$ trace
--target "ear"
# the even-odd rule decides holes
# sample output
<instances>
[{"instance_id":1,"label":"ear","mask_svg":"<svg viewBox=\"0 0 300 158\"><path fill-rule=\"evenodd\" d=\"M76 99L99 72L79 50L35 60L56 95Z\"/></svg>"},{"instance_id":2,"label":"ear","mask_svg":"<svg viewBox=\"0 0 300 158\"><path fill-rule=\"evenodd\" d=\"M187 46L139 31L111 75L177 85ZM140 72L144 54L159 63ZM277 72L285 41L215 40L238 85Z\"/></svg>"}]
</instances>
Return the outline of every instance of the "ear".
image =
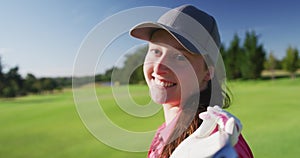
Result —
<instances>
[{"instance_id":1,"label":"ear","mask_svg":"<svg viewBox=\"0 0 300 158\"><path fill-rule=\"evenodd\" d=\"M211 80L214 76L214 67L210 66L207 68L207 69L206 73L204 77L204 80L207 81Z\"/></svg>"}]
</instances>

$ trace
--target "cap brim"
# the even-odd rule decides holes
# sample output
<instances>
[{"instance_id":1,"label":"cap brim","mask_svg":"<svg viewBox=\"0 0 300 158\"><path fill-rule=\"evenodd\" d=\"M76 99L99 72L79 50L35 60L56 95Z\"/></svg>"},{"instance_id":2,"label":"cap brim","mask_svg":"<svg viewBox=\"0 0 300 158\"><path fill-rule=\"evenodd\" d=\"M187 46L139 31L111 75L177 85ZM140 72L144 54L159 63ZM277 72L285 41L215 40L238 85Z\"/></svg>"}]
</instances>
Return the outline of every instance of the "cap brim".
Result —
<instances>
[{"instance_id":1,"label":"cap brim","mask_svg":"<svg viewBox=\"0 0 300 158\"><path fill-rule=\"evenodd\" d=\"M200 52L189 40L176 30L170 27L159 23L153 22L146 22L137 25L130 30L130 35L136 38L148 41L152 40L151 39L151 37L154 32L159 29L162 29L166 31L171 35L187 50L192 53L196 53L201 54Z\"/></svg>"}]
</instances>

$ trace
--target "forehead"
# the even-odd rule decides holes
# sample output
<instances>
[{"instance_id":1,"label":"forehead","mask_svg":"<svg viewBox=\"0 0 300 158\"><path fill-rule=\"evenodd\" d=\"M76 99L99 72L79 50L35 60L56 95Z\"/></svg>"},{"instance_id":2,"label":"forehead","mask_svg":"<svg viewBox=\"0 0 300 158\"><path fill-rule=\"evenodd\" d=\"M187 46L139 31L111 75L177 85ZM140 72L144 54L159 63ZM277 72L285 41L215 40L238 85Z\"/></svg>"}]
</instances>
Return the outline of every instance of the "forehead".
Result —
<instances>
[{"instance_id":1,"label":"forehead","mask_svg":"<svg viewBox=\"0 0 300 158\"><path fill-rule=\"evenodd\" d=\"M160 43L171 46L172 47L178 50L183 50L187 51L173 36L166 31L164 30L158 30L154 32L151 37L150 42L153 43Z\"/></svg>"},{"instance_id":2,"label":"forehead","mask_svg":"<svg viewBox=\"0 0 300 158\"><path fill-rule=\"evenodd\" d=\"M154 47L161 46L166 47L166 46L172 49L174 49L181 53L182 53L186 56L191 58L193 60L199 60L199 58L202 58L202 55L194 53L192 53L183 47L171 34L164 30L157 30L159 31L155 31L152 35L149 44L149 48Z\"/></svg>"}]
</instances>

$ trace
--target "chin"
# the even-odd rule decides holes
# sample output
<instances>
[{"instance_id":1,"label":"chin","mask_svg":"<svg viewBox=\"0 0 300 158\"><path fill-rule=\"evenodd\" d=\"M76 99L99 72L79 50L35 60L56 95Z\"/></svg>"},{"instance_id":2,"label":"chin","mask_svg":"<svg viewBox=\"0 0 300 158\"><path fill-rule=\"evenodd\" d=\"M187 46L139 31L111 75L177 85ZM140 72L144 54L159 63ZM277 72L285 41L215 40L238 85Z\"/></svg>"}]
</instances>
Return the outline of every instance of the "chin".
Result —
<instances>
[{"instance_id":1,"label":"chin","mask_svg":"<svg viewBox=\"0 0 300 158\"><path fill-rule=\"evenodd\" d=\"M179 105L180 101L180 100L173 98L169 98L171 97L166 94L158 93L151 91L150 90L151 95L151 99L156 103L159 104L166 104L175 105Z\"/></svg>"}]
</instances>

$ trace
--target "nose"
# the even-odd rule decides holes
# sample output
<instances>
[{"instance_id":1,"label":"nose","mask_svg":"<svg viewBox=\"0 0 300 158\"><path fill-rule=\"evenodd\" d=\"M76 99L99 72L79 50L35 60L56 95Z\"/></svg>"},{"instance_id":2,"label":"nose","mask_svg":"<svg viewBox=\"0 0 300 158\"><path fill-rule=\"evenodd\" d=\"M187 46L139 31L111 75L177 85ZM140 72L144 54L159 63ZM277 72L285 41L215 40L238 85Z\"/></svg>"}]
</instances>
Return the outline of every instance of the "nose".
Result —
<instances>
[{"instance_id":1,"label":"nose","mask_svg":"<svg viewBox=\"0 0 300 158\"><path fill-rule=\"evenodd\" d=\"M170 72L169 66L167 66L171 64L168 64L167 57L165 56L161 56L158 61L155 62L154 67L154 72L157 74L162 75L160 74L165 74L169 72Z\"/></svg>"}]
</instances>

